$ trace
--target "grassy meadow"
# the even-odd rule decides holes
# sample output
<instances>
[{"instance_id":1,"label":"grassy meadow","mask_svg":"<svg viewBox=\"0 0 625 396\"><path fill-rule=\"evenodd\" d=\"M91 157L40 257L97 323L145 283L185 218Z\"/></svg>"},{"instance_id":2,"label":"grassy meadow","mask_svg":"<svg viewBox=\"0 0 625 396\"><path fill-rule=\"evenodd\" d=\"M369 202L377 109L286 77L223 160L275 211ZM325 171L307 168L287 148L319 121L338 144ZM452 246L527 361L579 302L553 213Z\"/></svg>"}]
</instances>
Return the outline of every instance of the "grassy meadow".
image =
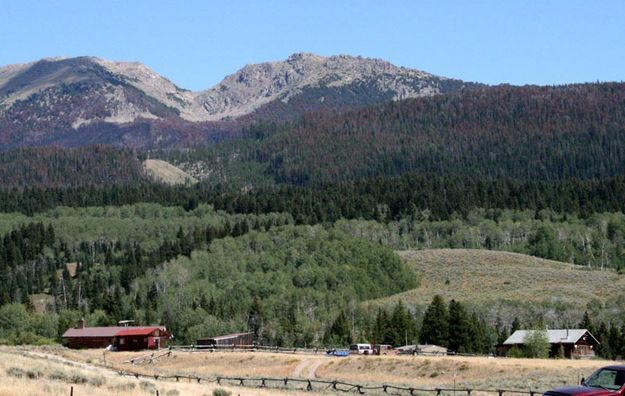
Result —
<instances>
[{"instance_id":1,"label":"grassy meadow","mask_svg":"<svg viewBox=\"0 0 625 396\"><path fill-rule=\"evenodd\" d=\"M498 251L461 249L435 249L398 251L401 258L415 271L419 286L414 289L370 302L373 305L392 305L400 300L408 305L425 306L431 302L434 295L439 294L447 301L453 299L487 312L489 319L494 320L496 315L511 320L516 315L542 315L547 322L552 318L570 317L570 326L577 326L585 309L596 317L602 315L609 320L612 307L618 307L625 297L625 277L612 270L589 270L582 266L552 261L522 254Z\"/></svg>"},{"instance_id":2,"label":"grassy meadow","mask_svg":"<svg viewBox=\"0 0 625 396\"><path fill-rule=\"evenodd\" d=\"M184 379L180 381L136 379L132 377L120 377L115 370L139 372L150 376L173 374L208 377L220 375L227 376L320 379L372 385L391 384L419 388L433 389L438 387L449 388L496 389L543 391L554 387L575 384L581 377L610 362L598 360L552 360L473 357L432 357L399 355L334 357L256 352L173 352L170 357L163 357L153 364L133 365L129 361L145 354L145 352L120 352L103 355L102 350L73 351L58 347L20 349L13 347L3 347L0 351L0 395L13 395L16 387L26 390L19 395L39 395L43 389L46 394L67 394L72 381L77 395L88 393L92 395L108 394L133 395L155 394L157 388L161 395L210 395L215 384L200 384ZM305 394L297 391L262 390L252 387L224 386L238 395ZM20 370L25 371L20 378L14 374Z\"/></svg>"}]
</instances>

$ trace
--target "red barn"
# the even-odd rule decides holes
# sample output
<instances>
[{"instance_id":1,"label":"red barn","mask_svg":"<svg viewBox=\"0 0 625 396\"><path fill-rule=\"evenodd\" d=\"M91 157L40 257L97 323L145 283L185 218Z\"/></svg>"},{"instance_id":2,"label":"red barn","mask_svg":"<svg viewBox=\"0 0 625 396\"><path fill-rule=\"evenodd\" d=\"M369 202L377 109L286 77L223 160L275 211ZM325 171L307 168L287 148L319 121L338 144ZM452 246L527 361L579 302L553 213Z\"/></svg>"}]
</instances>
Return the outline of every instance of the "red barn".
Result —
<instances>
[{"instance_id":1,"label":"red barn","mask_svg":"<svg viewBox=\"0 0 625 396\"><path fill-rule=\"evenodd\" d=\"M76 328L69 329L62 335L63 344L72 349L91 348L104 348L110 345L119 350L136 350L165 348L171 335L164 326L122 326L100 327L84 327L84 322L82 319Z\"/></svg>"}]
</instances>

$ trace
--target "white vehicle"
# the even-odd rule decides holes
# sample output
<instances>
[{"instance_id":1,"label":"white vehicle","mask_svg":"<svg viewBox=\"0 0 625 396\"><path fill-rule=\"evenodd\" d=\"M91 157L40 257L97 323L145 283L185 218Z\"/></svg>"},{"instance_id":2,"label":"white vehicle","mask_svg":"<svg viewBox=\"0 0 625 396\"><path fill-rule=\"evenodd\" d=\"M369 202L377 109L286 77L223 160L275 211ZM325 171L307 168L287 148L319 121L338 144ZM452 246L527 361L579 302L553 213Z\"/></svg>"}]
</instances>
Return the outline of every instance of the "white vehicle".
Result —
<instances>
[{"instance_id":1,"label":"white vehicle","mask_svg":"<svg viewBox=\"0 0 625 396\"><path fill-rule=\"evenodd\" d=\"M371 344L359 343L361 344L354 344L350 346L350 353L353 354L360 354L369 355L373 354L373 350L371 346Z\"/></svg>"}]
</instances>

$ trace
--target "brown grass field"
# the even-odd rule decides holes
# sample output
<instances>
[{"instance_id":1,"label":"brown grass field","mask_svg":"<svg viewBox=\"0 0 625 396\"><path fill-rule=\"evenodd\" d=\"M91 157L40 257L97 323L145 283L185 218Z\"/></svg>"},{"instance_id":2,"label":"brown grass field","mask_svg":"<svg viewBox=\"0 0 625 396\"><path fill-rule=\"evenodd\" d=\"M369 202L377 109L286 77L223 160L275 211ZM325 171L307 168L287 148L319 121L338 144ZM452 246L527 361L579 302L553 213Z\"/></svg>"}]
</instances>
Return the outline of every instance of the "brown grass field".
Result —
<instances>
[{"instance_id":1,"label":"brown grass field","mask_svg":"<svg viewBox=\"0 0 625 396\"><path fill-rule=\"evenodd\" d=\"M119 376L117 370L138 372L148 375L227 376L328 379L353 383L375 385L384 383L419 388L433 389L438 387L484 389L535 390L542 391L555 387L578 383L579 378L610 362L595 360L544 360L474 357L431 357L398 355L374 356L327 357L323 355L304 355L257 352L186 352L174 351L170 357L163 357L152 364L132 365L129 360L144 356L146 352L107 352L105 356L102 350L70 350L59 347L1 347L0 352L0 395L68 395L72 376L84 379L85 384L74 384L75 395L154 395L157 388L161 395L210 395L217 385L183 379L179 382ZM232 386L221 386L235 395L288 395L311 394L303 391ZM15 377L15 367L24 372L21 378Z\"/></svg>"},{"instance_id":2,"label":"brown grass field","mask_svg":"<svg viewBox=\"0 0 625 396\"><path fill-rule=\"evenodd\" d=\"M175 166L163 160L148 159L143 162L144 168L149 175L155 179L165 183L175 185L188 183L193 184L198 183L197 179Z\"/></svg>"},{"instance_id":3,"label":"brown grass field","mask_svg":"<svg viewBox=\"0 0 625 396\"><path fill-rule=\"evenodd\" d=\"M515 253L481 250L457 249L440 249L436 250L402 251L397 252L417 274L420 284L418 288L378 300L383 303L394 303L398 300L413 304L426 305L430 303L434 295L439 294L447 301L454 299L464 302L480 303L505 300L528 302L555 301L583 306L590 300L595 299L603 302L620 294L625 290L625 277L611 270L600 271L596 270L591 271L581 266L543 259Z\"/></svg>"}]
</instances>

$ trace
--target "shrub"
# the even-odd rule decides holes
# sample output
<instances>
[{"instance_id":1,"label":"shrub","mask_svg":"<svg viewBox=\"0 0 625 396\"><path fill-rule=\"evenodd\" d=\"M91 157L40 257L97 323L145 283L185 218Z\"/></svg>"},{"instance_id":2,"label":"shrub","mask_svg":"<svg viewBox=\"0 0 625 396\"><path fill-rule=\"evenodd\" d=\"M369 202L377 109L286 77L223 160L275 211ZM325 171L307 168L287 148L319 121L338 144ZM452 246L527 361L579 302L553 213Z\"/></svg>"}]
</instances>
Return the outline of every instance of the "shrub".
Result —
<instances>
[{"instance_id":1,"label":"shrub","mask_svg":"<svg viewBox=\"0 0 625 396\"><path fill-rule=\"evenodd\" d=\"M69 376L68 381L69 383L76 384L84 384L89 382L89 379L83 375L78 373L74 373Z\"/></svg>"},{"instance_id":2,"label":"shrub","mask_svg":"<svg viewBox=\"0 0 625 396\"><path fill-rule=\"evenodd\" d=\"M25 371L20 368L14 367L10 367L6 369L6 373L10 376L12 377L21 378L26 375Z\"/></svg>"},{"instance_id":3,"label":"shrub","mask_svg":"<svg viewBox=\"0 0 625 396\"><path fill-rule=\"evenodd\" d=\"M58 380L62 381L67 382L67 374L63 371L57 369L48 374L48 378L52 380Z\"/></svg>"},{"instance_id":4,"label":"shrub","mask_svg":"<svg viewBox=\"0 0 625 396\"><path fill-rule=\"evenodd\" d=\"M141 381L139 384L140 388L145 391L155 389L156 387L153 383L146 381Z\"/></svg>"},{"instance_id":5,"label":"shrub","mask_svg":"<svg viewBox=\"0 0 625 396\"><path fill-rule=\"evenodd\" d=\"M232 394L231 392L226 390L222 388L218 388L214 390L213 389L212 395L215 396L231 396Z\"/></svg>"},{"instance_id":6,"label":"shrub","mask_svg":"<svg viewBox=\"0 0 625 396\"><path fill-rule=\"evenodd\" d=\"M125 382L127 383L122 383L109 386L106 388L113 392L124 393L134 389L136 387L135 383L131 382Z\"/></svg>"},{"instance_id":7,"label":"shrub","mask_svg":"<svg viewBox=\"0 0 625 396\"><path fill-rule=\"evenodd\" d=\"M106 383L106 379L104 377L100 376L96 377L93 377L89 379L88 383L93 386L99 387L105 384Z\"/></svg>"},{"instance_id":8,"label":"shrub","mask_svg":"<svg viewBox=\"0 0 625 396\"><path fill-rule=\"evenodd\" d=\"M27 378L32 379L37 379L42 377L43 375L42 371L38 369L34 369L30 370L27 370L26 373Z\"/></svg>"}]
</instances>

